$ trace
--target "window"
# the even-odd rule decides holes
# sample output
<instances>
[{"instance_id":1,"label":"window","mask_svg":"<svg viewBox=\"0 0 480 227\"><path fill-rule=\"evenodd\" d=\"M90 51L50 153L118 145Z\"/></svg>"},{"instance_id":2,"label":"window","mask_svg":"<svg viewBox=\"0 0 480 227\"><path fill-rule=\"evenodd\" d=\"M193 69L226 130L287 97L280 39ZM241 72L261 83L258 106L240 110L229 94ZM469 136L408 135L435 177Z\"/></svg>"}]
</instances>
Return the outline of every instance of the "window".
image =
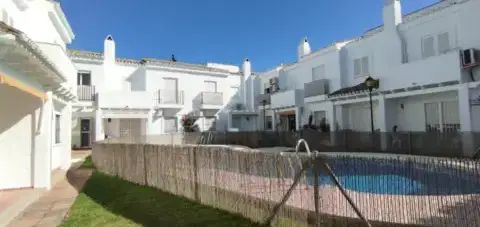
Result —
<instances>
[{"instance_id":1,"label":"window","mask_svg":"<svg viewBox=\"0 0 480 227\"><path fill-rule=\"evenodd\" d=\"M175 78L163 78L164 82L164 88L162 92L161 92L162 97L161 98L163 103L175 104L179 102L178 97L178 80Z\"/></svg>"},{"instance_id":2,"label":"window","mask_svg":"<svg viewBox=\"0 0 480 227\"><path fill-rule=\"evenodd\" d=\"M325 65L319 65L321 66L314 67L312 70L312 81L321 80L319 79L324 79L325 77Z\"/></svg>"},{"instance_id":3,"label":"window","mask_svg":"<svg viewBox=\"0 0 480 227\"><path fill-rule=\"evenodd\" d=\"M56 144L61 143L61 131L60 127L61 123L61 115L57 114L55 114L55 142Z\"/></svg>"},{"instance_id":4,"label":"window","mask_svg":"<svg viewBox=\"0 0 480 227\"><path fill-rule=\"evenodd\" d=\"M422 54L423 58L427 58L435 55L434 42L434 37L432 36L427 36L429 37L424 37L422 41Z\"/></svg>"},{"instance_id":5,"label":"window","mask_svg":"<svg viewBox=\"0 0 480 227\"><path fill-rule=\"evenodd\" d=\"M367 56L363 56L365 57L355 59L354 62L354 76L357 77L361 77L368 76L370 75L369 66L369 57Z\"/></svg>"},{"instance_id":6,"label":"window","mask_svg":"<svg viewBox=\"0 0 480 227\"><path fill-rule=\"evenodd\" d=\"M214 81L205 81L205 92L217 92L217 83Z\"/></svg>"},{"instance_id":7,"label":"window","mask_svg":"<svg viewBox=\"0 0 480 227\"><path fill-rule=\"evenodd\" d=\"M431 57L436 55L443 54L447 52L451 49L449 34L448 32L444 32L434 36L426 36L422 38L422 57L425 58Z\"/></svg>"},{"instance_id":8,"label":"window","mask_svg":"<svg viewBox=\"0 0 480 227\"><path fill-rule=\"evenodd\" d=\"M460 130L460 125L458 103L457 101L443 101L445 102L425 103L425 110L426 132L455 132Z\"/></svg>"},{"instance_id":9,"label":"window","mask_svg":"<svg viewBox=\"0 0 480 227\"><path fill-rule=\"evenodd\" d=\"M266 116L266 127L265 125L266 129L267 130L272 130L273 128L273 121L272 116Z\"/></svg>"},{"instance_id":10,"label":"window","mask_svg":"<svg viewBox=\"0 0 480 227\"><path fill-rule=\"evenodd\" d=\"M77 75L77 85L90 86L91 86L91 72L79 72Z\"/></svg>"},{"instance_id":11,"label":"window","mask_svg":"<svg viewBox=\"0 0 480 227\"><path fill-rule=\"evenodd\" d=\"M317 126L321 124L323 119L325 118L326 120L326 112L324 111L315 111L313 114L313 121L312 123Z\"/></svg>"},{"instance_id":12,"label":"window","mask_svg":"<svg viewBox=\"0 0 480 227\"><path fill-rule=\"evenodd\" d=\"M438 50L439 54L443 54L449 51L450 49L449 33L447 32L445 32L438 35Z\"/></svg>"}]
</instances>

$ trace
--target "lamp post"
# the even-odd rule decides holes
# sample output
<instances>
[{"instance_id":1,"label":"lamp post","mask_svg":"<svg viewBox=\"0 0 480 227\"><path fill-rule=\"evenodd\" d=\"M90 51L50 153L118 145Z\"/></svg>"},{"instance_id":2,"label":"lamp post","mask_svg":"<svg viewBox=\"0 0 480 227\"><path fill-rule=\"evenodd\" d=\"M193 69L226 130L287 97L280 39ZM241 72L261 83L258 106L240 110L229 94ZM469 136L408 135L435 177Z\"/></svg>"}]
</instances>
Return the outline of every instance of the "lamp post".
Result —
<instances>
[{"instance_id":1,"label":"lamp post","mask_svg":"<svg viewBox=\"0 0 480 227\"><path fill-rule=\"evenodd\" d=\"M365 80L365 84L368 89L369 93L370 114L371 119L370 119L371 127L371 131L373 134L374 130L373 113L372 93L372 91L374 88L378 88L378 81L373 79L374 78L369 77Z\"/></svg>"}]
</instances>

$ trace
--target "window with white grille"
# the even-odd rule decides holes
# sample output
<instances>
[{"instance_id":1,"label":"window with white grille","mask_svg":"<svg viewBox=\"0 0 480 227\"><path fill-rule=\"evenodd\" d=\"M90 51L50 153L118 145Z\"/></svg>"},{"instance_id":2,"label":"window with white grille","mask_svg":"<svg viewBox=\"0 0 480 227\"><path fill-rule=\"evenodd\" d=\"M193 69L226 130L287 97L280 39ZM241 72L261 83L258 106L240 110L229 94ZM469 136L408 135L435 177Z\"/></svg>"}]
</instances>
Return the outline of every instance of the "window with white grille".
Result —
<instances>
[{"instance_id":1,"label":"window with white grille","mask_svg":"<svg viewBox=\"0 0 480 227\"><path fill-rule=\"evenodd\" d=\"M161 96L161 98L163 103L170 103L174 104L179 102L178 97L178 79L174 78L163 78L164 82L164 86L163 91L161 91L162 98Z\"/></svg>"},{"instance_id":2,"label":"window with white grille","mask_svg":"<svg viewBox=\"0 0 480 227\"><path fill-rule=\"evenodd\" d=\"M324 79L325 77L325 65L319 65L321 66L314 67L312 70L312 81L321 80L319 79Z\"/></svg>"},{"instance_id":3,"label":"window with white grille","mask_svg":"<svg viewBox=\"0 0 480 227\"><path fill-rule=\"evenodd\" d=\"M365 56L361 58L354 59L354 76L356 77L360 77L369 76L370 74L370 64L369 57L367 56Z\"/></svg>"},{"instance_id":4,"label":"window with white grille","mask_svg":"<svg viewBox=\"0 0 480 227\"><path fill-rule=\"evenodd\" d=\"M447 52L451 49L450 36L448 32L443 32L437 35L433 35L426 36L422 38L422 58L426 58L446 53Z\"/></svg>"},{"instance_id":5,"label":"window with white grille","mask_svg":"<svg viewBox=\"0 0 480 227\"><path fill-rule=\"evenodd\" d=\"M460 130L460 121L459 110L457 101L443 101L445 102L425 103L425 110L426 132L455 132Z\"/></svg>"}]
</instances>

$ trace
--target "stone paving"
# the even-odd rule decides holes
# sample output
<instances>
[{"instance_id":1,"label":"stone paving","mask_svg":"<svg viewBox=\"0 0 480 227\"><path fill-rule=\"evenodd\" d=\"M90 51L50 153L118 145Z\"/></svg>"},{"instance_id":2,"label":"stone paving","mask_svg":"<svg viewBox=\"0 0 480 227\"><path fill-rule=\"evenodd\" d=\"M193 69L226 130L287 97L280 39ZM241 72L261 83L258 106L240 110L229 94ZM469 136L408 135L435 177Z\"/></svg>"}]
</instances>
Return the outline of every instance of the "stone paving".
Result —
<instances>
[{"instance_id":1,"label":"stone paving","mask_svg":"<svg viewBox=\"0 0 480 227\"><path fill-rule=\"evenodd\" d=\"M80 169L78 168L82 162L77 162L72 165L72 167L67 174L67 177L58 183L49 191L44 194L39 200L32 204L9 225L11 227L51 227L60 225L70 209L79 193L79 192L90 176L92 171L89 169ZM80 152L72 151L72 158L75 157L82 159L89 155L91 153L83 151Z\"/></svg>"}]
</instances>

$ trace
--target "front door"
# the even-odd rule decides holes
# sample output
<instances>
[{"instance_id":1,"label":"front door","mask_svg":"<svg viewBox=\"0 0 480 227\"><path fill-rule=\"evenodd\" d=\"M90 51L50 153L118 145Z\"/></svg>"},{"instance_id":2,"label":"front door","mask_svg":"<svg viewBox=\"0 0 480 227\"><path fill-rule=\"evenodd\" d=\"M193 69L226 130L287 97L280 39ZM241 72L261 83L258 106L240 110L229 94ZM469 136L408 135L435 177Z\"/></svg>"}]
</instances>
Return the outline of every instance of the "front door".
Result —
<instances>
[{"instance_id":1,"label":"front door","mask_svg":"<svg viewBox=\"0 0 480 227\"><path fill-rule=\"evenodd\" d=\"M80 135L81 133L81 141L80 146L83 147L90 147L90 132L91 134L90 127L90 119L81 119L81 130Z\"/></svg>"}]
</instances>

